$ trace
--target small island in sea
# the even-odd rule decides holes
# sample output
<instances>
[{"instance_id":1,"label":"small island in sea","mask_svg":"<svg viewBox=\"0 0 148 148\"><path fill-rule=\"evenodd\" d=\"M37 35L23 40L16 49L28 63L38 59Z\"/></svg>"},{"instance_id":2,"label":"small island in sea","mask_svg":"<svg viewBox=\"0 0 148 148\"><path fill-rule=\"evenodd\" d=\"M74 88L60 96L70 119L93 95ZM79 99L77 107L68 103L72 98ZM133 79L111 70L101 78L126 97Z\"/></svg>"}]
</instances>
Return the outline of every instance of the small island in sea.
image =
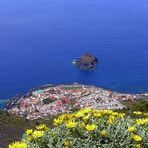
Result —
<instances>
[{"instance_id":1,"label":"small island in sea","mask_svg":"<svg viewBox=\"0 0 148 148\"><path fill-rule=\"evenodd\" d=\"M83 55L79 58L77 60L73 60L73 64L79 68L85 70L92 70L96 68L98 61L97 57L91 54L85 54Z\"/></svg>"}]
</instances>

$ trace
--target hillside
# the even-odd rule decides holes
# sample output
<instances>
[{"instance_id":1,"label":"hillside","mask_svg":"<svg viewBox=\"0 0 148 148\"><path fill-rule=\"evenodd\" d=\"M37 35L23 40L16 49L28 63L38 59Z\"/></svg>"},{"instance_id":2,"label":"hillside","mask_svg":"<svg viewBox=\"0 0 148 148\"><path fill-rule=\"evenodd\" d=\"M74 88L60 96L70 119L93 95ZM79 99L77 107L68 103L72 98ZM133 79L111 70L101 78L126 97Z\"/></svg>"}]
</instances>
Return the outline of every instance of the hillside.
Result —
<instances>
[{"instance_id":1,"label":"hillside","mask_svg":"<svg viewBox=\"0 0 148 148\"><path fill-rule=\"evenodd\" d=\"M7 148L7 145L13 141L16 141L21 139L22 138L22 134L26 129L35 127L37 125L41 123L45 123L46 124L47 122L49 127L50 125L50 120L46 118L44 119L40 119L32 121L26 120L26 119L15 115L9 114L9 113L2 110L0 110L0 148Z\"/></svg>"}]
</instances>

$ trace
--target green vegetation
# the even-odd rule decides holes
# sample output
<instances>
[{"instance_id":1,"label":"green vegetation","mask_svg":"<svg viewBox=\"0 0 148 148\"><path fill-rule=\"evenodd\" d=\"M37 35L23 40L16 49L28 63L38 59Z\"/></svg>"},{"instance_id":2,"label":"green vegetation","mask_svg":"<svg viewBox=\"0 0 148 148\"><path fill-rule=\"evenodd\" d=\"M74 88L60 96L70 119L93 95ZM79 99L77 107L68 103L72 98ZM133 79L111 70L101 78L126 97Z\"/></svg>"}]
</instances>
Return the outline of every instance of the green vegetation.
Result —
<instances>
[{"instance_id":1,"label":"green vegetation","mask_svg":"<svg viewBox=\"0 0 148 148\"><path fill-rule=\"evenodd\" d=\"M139 111L134 111L133 114L134 118L130 118L130 116L126 116L126 114L113 111L109 110L99 110L87 109L83 109L74 113L68 114L64 114L53 120L53 122L56 127L52 129L47 128L47 126L43 124L37 126L33 129L27 129L21 141L10 144L8 148L18 148L22 145L22 148L83 148L81 147L90 148L148 148L148 113L143 113Z\"/></svg>"},{"instance_id":2,"label":"green vegetation","mask_svg":"<svg viewBox=\"0 0 148 148\"><path fill-rule=\"evenodd\" d=\"M141 101L140 101L133 103L132 108L131 106L131 111L137 111L148 112L148 102L143 100Z\"/></svg>"},{"instance_id":3,"label":"green vegetation","mask_svg":"<svg viewBox=\"0 0 148 148\"><path fill-rule=\"evenodd\" d=\"M40 123L48 124L48 126L52 127L52 118L50 121L49 118L42 119L31 121L27 120L24 118L10 114L9 113L2 110L0 110L0 148L7 148L7 145L13 141L16 141L21 139L22 138L22 134L26 129L35 127L37 125L42 124Z\"/></svg>"},{"instance_id":4,"label":"green vegetation","mask_svg":"<svg viewBox=\"0 0 148 148\"><path fill-rule=\"evenodd\" d=\"M87 144L85 143L85 139L88 140L87 138L89 138L86 136L92 136L88 134L92 132L86 130L86 133L84 133L84 137L81 139L77 139L76 137L72 137L70 136L74 136L72 132L71 135L67 135L69 131L73 130L74 129L69 129L64 126L66 125L60 125L53 129L52 118L47 117L43 119L33 120L34 121L27 120L24 118L10 114L6 111L0 110L0 147L5 148L7 148L7 145L12 142L21 140L22 136L26 129L34 129L37 125L44 124L48 126L52 130L50 130L40 138L36 141L43 141L43 143L41 142L40 147L42 148L42 143L44 147L44 142L50 142L45 139L48 138L48 140L53 140L53 147L59 147L56 145L61 144L63 148L64 146L63 140L67 138L68 136L68 140L71 140L69 144L73 144L73 140L74 140L80 142L82 145L82 141L86 145L82 147L87 147ZM121 128L122 128L122 131L118 130L117 135L122 135L123 137L124 132L128 133L128 137L126 134L125 137L130 139L129 134L129 133L125 128L127 129L127 125L133 126L137 129L135 134L139 134L143 139L144 136L148 139L147 135L142 134L141 130L144 131L148 132L148 128L147 124L146 127L144 124L144 130L143 128L142 130L143 126L134 124L129 122L129 118L127 117L123 119L119 118L121 119L114 120L116 126L110 127L106 125L106 121L107 119L105 116L100 118L101 120L100 119L101 122L97 124L97 123L91 116L89 120L90 124L95 124L100 125L99 130L107 130L108 132L116 132L112 129L117 130L116 127ZM128 109L118 111L121 113L121 112L125 112L129 117L130 114L135 122L135 116L131 113L136 110L137 111L148 112L148 104L147 99L143 99L140 101L134 102L130 101L126 101L122 102L124 105L128 106ZM114 141L113 133L112 134L111 139L105 139L99 142L101 142L101 143L108 140ZM135 146L135 145L134 140L130 141L130 145ZM51 131L52 131L53 136L58 130L58 134L55 135L55 137L51 137ZM39 144L39 143L35 143L35 141L31 141L30 145L31 144ZM141 146L141 142L136 142L138 148L138 144L140 144ZM104 147L112 147L109 145L104 145ZM145 144L143 144L142 143L142 148L145 148ZM142 117L142 115L138 115L138 119ZM77 109L73 109L73 112L78 111ZM80 129L76 130L77 134L79 134L79 130ZM102 131L103 134L107 133L104 131ZM83 123L87 123L87 120ZM67 142L67 145L69 142L65 141L65 143ZM75 148L77 144L74 144ZM89 116L86 116L86 120L88 117ZM75 120L77 121L75 122L81 122L79 121ZM111 125L110 126L114 125L114 123ZM58 140L58 143L55 142ZM102 144L101 147L103 147ZM40 134L42 133L37 133ZM73 138L75 139L70 139ZM127 140L129 143L128 139ZM95 141L90 141L93 142Z\"/></svg>"},{"instance_id":5,"label":"green vegetation","mask_svg":"<svg viewBox=\"0 0 148 148\"><path fill-rule=\"evenodd\" d=\"M127 107L127 108L122 110L118 110L118 112L125 112L130 115L132 115L132 112L135 111L148 112L148 100L143 99L139 99L141 100L138 100L134 102L129 100L130 101L122 101L121 103Z\"/></svg>"}]
</instances>

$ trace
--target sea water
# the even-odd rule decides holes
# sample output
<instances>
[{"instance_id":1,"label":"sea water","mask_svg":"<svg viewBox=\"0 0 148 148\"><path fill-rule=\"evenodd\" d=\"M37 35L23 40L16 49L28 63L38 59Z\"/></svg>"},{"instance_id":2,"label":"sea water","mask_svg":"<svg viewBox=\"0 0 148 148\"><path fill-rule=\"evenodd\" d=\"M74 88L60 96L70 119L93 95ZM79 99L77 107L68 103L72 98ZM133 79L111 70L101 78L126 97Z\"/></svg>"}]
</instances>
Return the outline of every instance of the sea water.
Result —
<instances>
[{"instance_id":1,"label":"sea water","mask_svg":"<svg viewBox=\"0 0 148 148\"><path fill-rule=\"evenodd\" d=\"M31 88L37 87L41 85L49 83L58 84L64 84L77 82L77 83L94 85L116 91L133 93L148 92L148 8L148 0L12 0L0 0L0 98L10 98L17 94L25 93ZM99 63L97 69L93 71L86 71L80 70L73 66L71 61L86 53L91 53L98 57Z\"/></svg>"}]
</instances>

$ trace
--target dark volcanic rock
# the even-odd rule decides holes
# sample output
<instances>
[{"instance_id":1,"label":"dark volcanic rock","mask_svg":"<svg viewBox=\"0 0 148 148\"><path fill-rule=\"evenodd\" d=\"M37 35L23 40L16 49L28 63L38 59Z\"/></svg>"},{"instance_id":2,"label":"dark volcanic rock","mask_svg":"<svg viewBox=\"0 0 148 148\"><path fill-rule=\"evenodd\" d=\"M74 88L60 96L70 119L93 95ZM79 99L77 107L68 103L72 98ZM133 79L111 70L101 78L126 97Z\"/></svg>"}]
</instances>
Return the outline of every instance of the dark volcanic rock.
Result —
<instances>
[{"instance_id":1,"label":"dark volcanic rock","mask_svg":"<svg viewBox=\"0 0 148 148\"><path fill-rule=\"evenodd\" d=\"M96 58L94 55L88 54L84 54L86 55L83 55L78 59L74 61L74 64L81 69L90 70L95 69L98 62L97 56Z\"/></svg>"}]
</instances>

